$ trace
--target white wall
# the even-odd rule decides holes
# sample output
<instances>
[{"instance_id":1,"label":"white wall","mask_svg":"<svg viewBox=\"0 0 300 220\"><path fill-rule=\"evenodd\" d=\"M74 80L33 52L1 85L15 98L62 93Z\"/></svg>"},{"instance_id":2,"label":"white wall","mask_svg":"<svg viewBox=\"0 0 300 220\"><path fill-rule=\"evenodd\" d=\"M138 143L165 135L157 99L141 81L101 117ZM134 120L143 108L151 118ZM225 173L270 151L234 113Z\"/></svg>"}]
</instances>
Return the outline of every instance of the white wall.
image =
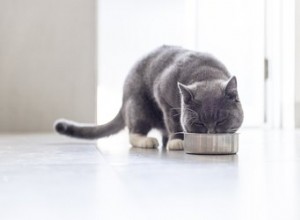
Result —
<instances>
[{"instance_id":1,"label":"white wall","mask_svg":"<svg viewBox=\"0 0 300 220\"><path fill-rule=\"evenodd\" d=\"M294 87L295 79L295 12L294 14L295 7L294 0L266 0L265 19L265 55L268 60L268 77L266 81L266 119L267 125L273 128L278 128L291 129L295 127L295 85Z\"/></svg>"},{"instance_id":2,"label":"white wall","mask_svg":"<svg viewBox=\"0 0 300 220\"><path fill-rule=\"evenodd\" d=\"M263 125L264 121L264 30L264 1L258 0L228 0L224 1L216 0L195 0L198 2L197 41L197 50L202 51L206 51L214 55L223 62L231 74L237 76L239 94L244 112L244 119L243 126L256 127Z\"/></svg>"},{"instance_id":3,"label":"white wall","mask_svg":"<svg viewBox=\"0 0 300 220\"><path fill-rule=\"evenodd\" d=\"M124 80L131 66L144 54L163 44L178 45L200 51L212 53L226 65L230 72L238 77L239 90L245 113L244 126L260 126L263 122L263 95L264 30L263 1L257 0L245 0L241 1L233 0L228 1L210 0L151 0L100 0L99 21L101 32L99 40L100 51L99 62L99 98L98 117L99 123L104 123L113 118L121 106L122 90Z\"/></svg>"},{"instance_id":4,"label":"white wall","mask_svg":"<svg viewBox=\"0 0 300 220\"><path fill-rule=\"evenodd\" d=\"M295 98L296 102L295 109L296 127L299 128L300 128L300 2L299 0L295 0L295 33L295 59L295 73L296 71L295 78Z\"/></svg>"},{"instance_id":5,"label":"white wall","mask_svg":"<svg viewBox=\"0 0 300 220\"><path fill-rule=\"evenodd\" d=\"M121 105L123 85L126 76L133 65L143 55L164 44L190 46L188 37L186 33L188 21L184 19L187 12L186 2L181 0L109 0L100 0L99 9L99 28L100 32L99 39L99 80L98 123L104 123L112 119L117 113Z\"/></svg>"},{"instance_id":6,"label":"white wall","mask_svg":"<svg viewBox=\"0 0 300 220\"><path fill-rule=\"evenodd\" d=\"M18 132L51 131L53 120L59 117L63 117L86 122L94 122L96 118L96 26L95 20L96 0L0 0L0 132Z\"/></svg>"}]
</instances>

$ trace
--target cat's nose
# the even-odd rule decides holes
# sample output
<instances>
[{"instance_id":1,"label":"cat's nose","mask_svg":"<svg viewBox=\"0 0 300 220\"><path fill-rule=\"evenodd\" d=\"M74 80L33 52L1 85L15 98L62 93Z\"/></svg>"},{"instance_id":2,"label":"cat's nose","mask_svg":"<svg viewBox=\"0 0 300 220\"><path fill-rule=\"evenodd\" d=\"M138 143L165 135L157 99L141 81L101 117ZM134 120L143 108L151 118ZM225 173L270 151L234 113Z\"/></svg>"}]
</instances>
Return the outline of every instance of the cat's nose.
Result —
<instances>
[{"instance_id":1,"label":"cat's nose","mask_svg":"<svg viewBox=\"0 0 300 220\"><path fill-rule=\"evenodd\" d=\"M208 129L207 133L210 134L214 134L215 132L214 128L209 128L211 129Z\"/></svg>"}]
</instances>

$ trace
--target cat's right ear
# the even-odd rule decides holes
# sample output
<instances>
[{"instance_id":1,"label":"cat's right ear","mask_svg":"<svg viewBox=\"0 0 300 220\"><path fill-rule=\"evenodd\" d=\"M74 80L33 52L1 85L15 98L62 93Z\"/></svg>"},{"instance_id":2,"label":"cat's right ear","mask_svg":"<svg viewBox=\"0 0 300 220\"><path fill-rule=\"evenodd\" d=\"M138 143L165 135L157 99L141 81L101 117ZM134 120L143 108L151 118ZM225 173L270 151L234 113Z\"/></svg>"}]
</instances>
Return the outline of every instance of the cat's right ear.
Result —
<instances>
[{"instance_id":1,"label":"cat's right ear","mask_svg":"<svg viewBox=\"0 0 300 220\"><path fill-rule=\"evenodd\" d=\"M228 97L232 100L238 101L237 85L237 81L235 76L232 76L228 81L226 84L225 88L225 92L227 96Z\"/></svg>"},{"instance_id":2,"label":"cat's right ear","mask_svg":"<svg viewBox=\"0 0 300 220\"><path fill-rule=\"evenodd\" d=\"M184 103L188 104L188 103L192 101L193 97L193 94L190 88L187 88L189 87L179 82L178 83L177 82L178 86L181 96L182 95Z\"/></svg>"}]
</instances>

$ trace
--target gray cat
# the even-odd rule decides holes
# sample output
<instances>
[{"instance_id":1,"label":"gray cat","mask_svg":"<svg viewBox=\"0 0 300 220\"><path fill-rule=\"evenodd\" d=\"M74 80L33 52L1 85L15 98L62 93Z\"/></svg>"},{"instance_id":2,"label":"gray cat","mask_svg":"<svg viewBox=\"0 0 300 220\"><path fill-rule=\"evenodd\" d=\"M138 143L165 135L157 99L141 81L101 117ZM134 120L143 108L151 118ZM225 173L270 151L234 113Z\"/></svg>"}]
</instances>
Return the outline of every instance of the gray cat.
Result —
<instances>
[{"instance_id":1,"label":"gray cat","mask_svg":"<svg viewBox=\"0 0 300 220\"><path fill-rule=\"evenodd\" d=\"M64 120L58 120L55 124L55 128L58 133L73 137L91 139L99 138L115 134L127 126L129 130L130 142L134 147L149 148L154 148L158 146L157 138L147 137L148 132L153 128L159 129L162 134L164 146L171 150L183 150L183 136L182 132L197 133L234 133L241 125L243 121L243 112L238 95L236 77L230 75L225 66L220 62L210 55L172 46L162 46L149 54L136 63L130 72L125 82L123 94L123 104L116 117L110 122L104 125L92 126L79 124Z\"/></svg>"}]
</instances>

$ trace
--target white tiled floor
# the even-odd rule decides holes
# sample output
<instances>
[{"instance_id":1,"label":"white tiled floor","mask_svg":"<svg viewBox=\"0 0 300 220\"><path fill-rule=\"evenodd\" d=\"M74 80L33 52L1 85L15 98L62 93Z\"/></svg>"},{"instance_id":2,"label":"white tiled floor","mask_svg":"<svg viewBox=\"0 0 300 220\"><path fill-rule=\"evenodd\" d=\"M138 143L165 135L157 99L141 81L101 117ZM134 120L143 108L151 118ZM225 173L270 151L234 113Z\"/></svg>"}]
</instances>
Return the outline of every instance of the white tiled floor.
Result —
<instances>
[{"instance_id":1,"label":"white tiled floor","mask_svg":"<svg viewBox=\"0 0 300 220\"><path fill-rule=\"evenodd\" d=\"M142 149L130 148L125 131L109 138L99 140L97 143L65 138L55 135L0 135L0 220L59 220L130 219L187 219L220 220L295 219L300 219L300 131L241 130L240 147L239 155L215 156L188 155L183 152L169 152L164 149Z\"/></svg>"}]
</instances>

